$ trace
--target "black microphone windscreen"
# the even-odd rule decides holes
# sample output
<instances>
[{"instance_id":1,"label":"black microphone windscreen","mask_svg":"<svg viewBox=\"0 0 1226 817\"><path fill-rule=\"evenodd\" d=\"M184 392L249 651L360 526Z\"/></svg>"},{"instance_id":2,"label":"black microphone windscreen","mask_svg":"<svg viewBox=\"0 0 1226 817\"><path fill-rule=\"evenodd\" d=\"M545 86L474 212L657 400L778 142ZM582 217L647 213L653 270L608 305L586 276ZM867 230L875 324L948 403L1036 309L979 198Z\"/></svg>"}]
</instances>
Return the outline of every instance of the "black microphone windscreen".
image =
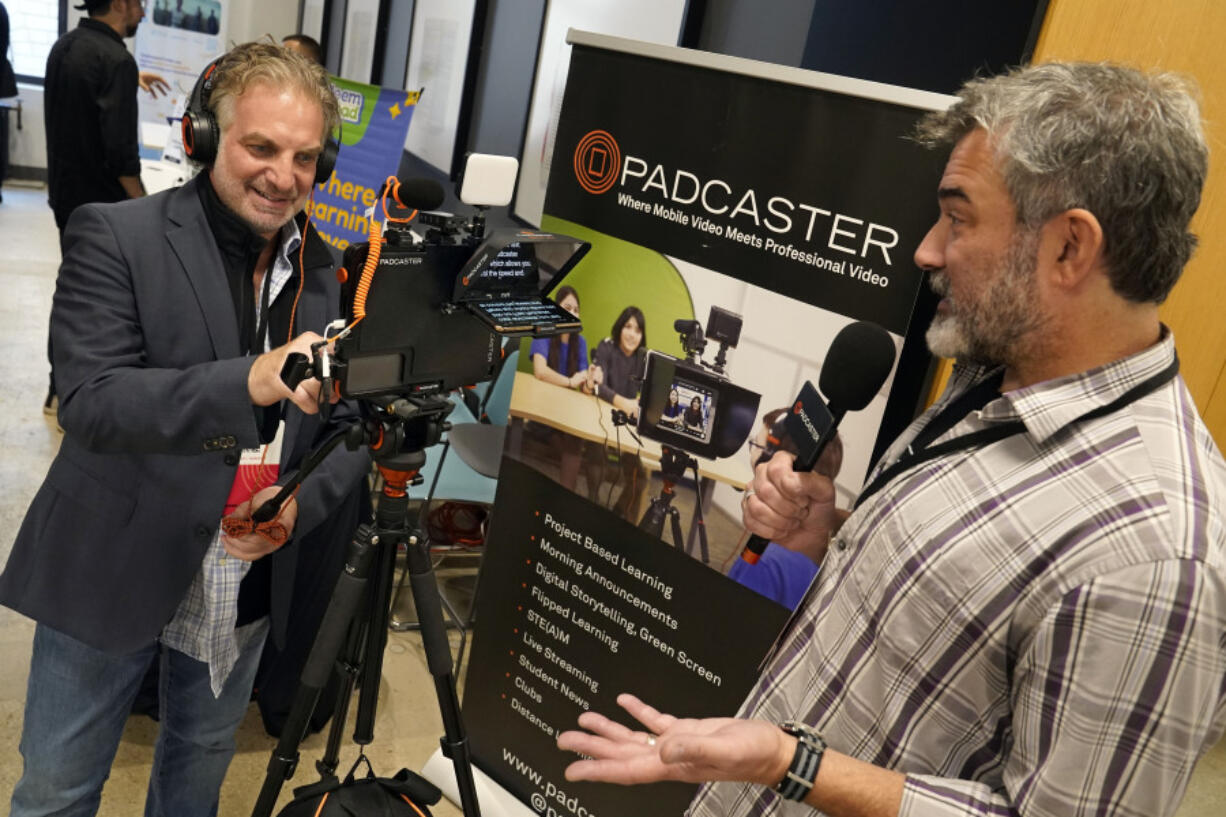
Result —
<instances>
[{"instance_id":1,"label":"black microphone windscreen","mask_svg":"<svg viewBox=\"0 0 1226 817\"><path fill-rule=\"evenodd\" d=\"M400 203L407 208L427 211L438 209L443 203L445 199L444 189L438 182L431 179L417 178L415 179L401 180L397 193L397 197Z\"/></svg>"},{"instance_id":2,"label":"black microphone windscreen","mask_svg":"<svg viewBox=\"0 0 1226 817\"><path fill-rule=\"evenodd\" d=\"M847 325L837 334L828 351L819 376L819 388L835 414L850 411L859 411L866 407L883 385L893 366L896 351L893 339L885 329L873 322L861 321Z\"/></svg>"},{"instance_id":3,"label":"black microphone windscreen","mask_svg":"<svg viewBox=\"0 0 1226 817\"><path fill-rule=\"evenodd\" d=\"M674 331L681 333L688 333L700 324L696 321L691 319L674 319Z\"/></svg>"}]
</instances>

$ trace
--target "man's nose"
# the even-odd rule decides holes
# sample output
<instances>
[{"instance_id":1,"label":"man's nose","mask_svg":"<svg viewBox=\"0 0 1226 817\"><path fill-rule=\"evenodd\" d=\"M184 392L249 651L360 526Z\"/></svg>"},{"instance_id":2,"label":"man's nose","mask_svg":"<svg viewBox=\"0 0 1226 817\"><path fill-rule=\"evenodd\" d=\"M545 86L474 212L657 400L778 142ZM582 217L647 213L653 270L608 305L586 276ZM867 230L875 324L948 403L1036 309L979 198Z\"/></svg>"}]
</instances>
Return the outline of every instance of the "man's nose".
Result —
<instances>
[{"instance_id":1,"label":"man's nose","mask_svg":"<svg viewBox=\"0 0 1226 817\"><path fill-rule=\"evenodd\" d=\"M914 254L914 261L919 268L926 271L938 270L944 267L944 254L945 230L942 221L938 220L929 230L917 248Z\"/></svg>"},{"instance_id":2,"label":"man's nose","mask_svg":"<svg viewBox=\"0 0 1226 817\"><path fill-rule=\"evenodd\" d=\"M268 172L271 183L281 192L291 189L294 185L294 156L288 152L278 156L269 163Z\"/></svg>"}]
</instances>

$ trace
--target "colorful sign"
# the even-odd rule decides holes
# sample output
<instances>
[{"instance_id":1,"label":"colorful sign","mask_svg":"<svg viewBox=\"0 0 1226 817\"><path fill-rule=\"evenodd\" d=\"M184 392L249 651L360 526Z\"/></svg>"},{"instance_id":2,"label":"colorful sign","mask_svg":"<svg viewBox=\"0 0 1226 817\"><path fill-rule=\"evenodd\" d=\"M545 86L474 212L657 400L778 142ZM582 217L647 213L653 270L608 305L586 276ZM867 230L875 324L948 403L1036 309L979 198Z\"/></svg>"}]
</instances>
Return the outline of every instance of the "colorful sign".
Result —
<instances>
[{"instance_id":1,"label":"colorful sign","mask_svg":"<svg viewBox=\"0 0 1226 817\"><path fill-rule=\"evenodd\" d=\"M408 129L418 98L418 93L369 85L333 77L332 81L341 112L341 145L335 169L328 180L317 186L312 205L308 205L314 227L327 242L340 250L368 239L369 229L368 210L378 204L377 199L387 177L396 175Z\"/></svg>"}]
</instances>

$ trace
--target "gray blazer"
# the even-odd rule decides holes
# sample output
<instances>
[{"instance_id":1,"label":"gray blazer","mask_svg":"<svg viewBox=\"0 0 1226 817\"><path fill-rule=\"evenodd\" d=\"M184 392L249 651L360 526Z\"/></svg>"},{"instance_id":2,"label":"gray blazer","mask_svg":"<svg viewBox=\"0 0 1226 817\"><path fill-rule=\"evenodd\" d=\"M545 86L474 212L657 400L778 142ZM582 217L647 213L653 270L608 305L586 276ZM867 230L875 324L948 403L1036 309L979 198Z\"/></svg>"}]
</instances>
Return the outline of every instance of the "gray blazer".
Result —
<instances>
[{"instance_id":1,"label":"gray blazer","mask_svg":"<svg viewBox=\"0 0 1226 817\"><path fill-rule=\"evenodd\" d=\"M64 440L21 526L0 582L0 603L97 648L114 653L130 651L157 637L183 597L219 524L241 450L260 443L246 381L253 358L240 356L238 328L223 264L199 200L195 180L178 189L122 203L78 207L68 225L50 321ZM295 538L313 528L369 469L369 455L340 448L332 452L300 488ZM321 331L337 310L339 298L332 256L313 231L306 247L304 285L294 329ZM275 642L283 644L298 546L292 541L272 555L271 617ZM281 465L283 478L327 432L317 418L288 407ZM351 413L343 404L334 425Z\"/></svg>"}]
</instances>

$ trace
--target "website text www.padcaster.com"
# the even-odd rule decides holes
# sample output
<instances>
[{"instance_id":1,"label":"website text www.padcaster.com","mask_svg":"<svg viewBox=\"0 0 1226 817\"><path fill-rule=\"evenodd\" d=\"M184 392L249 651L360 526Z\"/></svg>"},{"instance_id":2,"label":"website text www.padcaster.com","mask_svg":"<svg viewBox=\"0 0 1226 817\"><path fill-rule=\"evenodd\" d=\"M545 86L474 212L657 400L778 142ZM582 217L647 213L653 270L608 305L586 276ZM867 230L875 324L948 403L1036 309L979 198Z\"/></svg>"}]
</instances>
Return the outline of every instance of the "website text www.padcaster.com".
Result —
<instances>
[{"instance_id":1,"label":"website text www.padcaster.com","mask_svg":"<svg viewBox=\"0 0 1226 817\"><path fill-rule=\"evenodd\" d=\"M598 817L595 813L579 804L577 796L568 795L565 791L552 782L544 780L543 776L530 765L522 760L508 749L502 748L503 761L514 771L527 780L536 790L530 796L531 806L535 812L546 817Z\"/></svg>"}]
</instances>

